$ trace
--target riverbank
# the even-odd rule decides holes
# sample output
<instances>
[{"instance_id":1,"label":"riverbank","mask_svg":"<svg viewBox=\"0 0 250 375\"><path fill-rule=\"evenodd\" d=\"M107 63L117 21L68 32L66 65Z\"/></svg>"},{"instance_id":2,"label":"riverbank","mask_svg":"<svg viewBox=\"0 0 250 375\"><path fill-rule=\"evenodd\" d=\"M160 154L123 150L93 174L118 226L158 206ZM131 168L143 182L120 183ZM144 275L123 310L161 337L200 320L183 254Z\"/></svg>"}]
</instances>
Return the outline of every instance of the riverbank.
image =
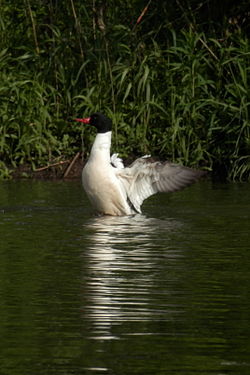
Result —
<instances>
[{"instance_id":1,"label":"riverbank","mask_svg":"<svg viewBox=\"0 0 250 375\"><path fill-rule=\"evenodd\" d=\"M30 165L26 164L27 165L22 165L15 169L9 174L12 179L19 179L23 178L34 179L76 179L81 178L81 173L85 162L82 157L81 153L77 153L72 159L56 162L33 170Z\"/></svg>"}]
</instances>

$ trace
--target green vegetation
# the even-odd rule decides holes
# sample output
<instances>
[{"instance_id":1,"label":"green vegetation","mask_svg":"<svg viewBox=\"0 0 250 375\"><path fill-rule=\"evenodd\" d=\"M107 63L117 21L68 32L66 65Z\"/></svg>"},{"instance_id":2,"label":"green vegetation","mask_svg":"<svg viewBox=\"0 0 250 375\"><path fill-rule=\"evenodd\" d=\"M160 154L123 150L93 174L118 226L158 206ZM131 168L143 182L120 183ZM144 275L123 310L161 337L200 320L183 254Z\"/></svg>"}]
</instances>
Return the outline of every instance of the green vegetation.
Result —
<instances>
[{"instance_id":1,"label":"green vegetation","mask_svg":"<svg viewBox=\"0 0 250 375\"><path fill-rule=\"evenodd\" d=\"M218 6L215 1L177 0L171 2L117 1L97 1L63 0L59 2L32 0L17 0L14 5L8 0L2 0L0 22L0 178L11 177L11 171L23 164L29 164L33 169L72 157L80 150L87 156L94 135L91 129L68 121L73 117L88 115L97 110L102 111L112 118L114 125L114 149L120 150L123 157L148 153L189 165L206 169L232 180L248 180L250 173L250 122L249 118L250 94L249 86L250 54L246 17L249 18L248 1L239 1L236 6L224 1ZM141 14L140 23L135 22Z\"/></svg>"}]
</instances>

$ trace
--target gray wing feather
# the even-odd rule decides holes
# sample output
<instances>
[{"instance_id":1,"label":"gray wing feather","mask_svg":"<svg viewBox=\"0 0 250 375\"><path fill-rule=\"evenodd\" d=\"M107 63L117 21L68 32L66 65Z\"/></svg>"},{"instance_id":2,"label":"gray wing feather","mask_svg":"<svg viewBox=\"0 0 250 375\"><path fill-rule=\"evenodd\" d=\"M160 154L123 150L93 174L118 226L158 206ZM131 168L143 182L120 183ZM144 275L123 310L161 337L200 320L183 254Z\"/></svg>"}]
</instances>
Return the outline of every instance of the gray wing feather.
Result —
<instances>
[{"instance_id":1,"label":"gray wing feather","mask_svg":"<svg viewBox=\"0 0 250 375\"><path fill-rule=\"evenodd\" d=\"M124 182L129 200L130 200L136 209L140 212L140 207L143 201L150 196L159 192L174 192L180 190L189 185L197 181L205 172L193 169L169 162L164 162L152 161L152 159L143 157L138 159L128 167L123 169L119 174L120 178L122 178Z\"/></svg>"}]
</instances>

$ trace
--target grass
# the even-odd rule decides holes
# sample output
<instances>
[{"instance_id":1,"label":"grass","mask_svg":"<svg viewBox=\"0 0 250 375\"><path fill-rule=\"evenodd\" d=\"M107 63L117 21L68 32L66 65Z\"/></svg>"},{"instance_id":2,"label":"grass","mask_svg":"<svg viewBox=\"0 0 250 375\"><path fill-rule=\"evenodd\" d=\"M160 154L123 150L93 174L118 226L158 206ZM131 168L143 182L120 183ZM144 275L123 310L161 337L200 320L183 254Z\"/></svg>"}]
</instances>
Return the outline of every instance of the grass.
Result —
<instances>
[{"instance_id":1,"label":"grass","mask_svg":"<svg viewBox=\"0 0 250 375\"><path fill-rule=\"evenodd\" d=\"M27 15L30 26L33 47L21 46L13 54L8 46L9 39L2 38L1 42L4 47L0 55L0 178L10 178L12 170L25 163L34 168L73 156L79 149L87 157L94 135L90 128L69 123L71 117L88 115L98 110L104 112L112 118L114 126L113 150L121 150L121 157L151 153L187 165L212 171L216 175L222 175L230 180L249 180L250 164L249 80L250 60L249 41L240 31L226 35L222 38L209 37L205 34L197 32L193 27L169 34L165 45L157 36L158 30L141 35L139 31L123 25L117 25L99 30L96 24L91 33L93 23L88 9L84 8L86 27L81 28L78 12L83 11L71 0L75 33L68 37L64 29L52 24L38 25L29 2L29 11ZM39 30L43 30L43 40L39 36Z\"/></svg>"}]
</instances>

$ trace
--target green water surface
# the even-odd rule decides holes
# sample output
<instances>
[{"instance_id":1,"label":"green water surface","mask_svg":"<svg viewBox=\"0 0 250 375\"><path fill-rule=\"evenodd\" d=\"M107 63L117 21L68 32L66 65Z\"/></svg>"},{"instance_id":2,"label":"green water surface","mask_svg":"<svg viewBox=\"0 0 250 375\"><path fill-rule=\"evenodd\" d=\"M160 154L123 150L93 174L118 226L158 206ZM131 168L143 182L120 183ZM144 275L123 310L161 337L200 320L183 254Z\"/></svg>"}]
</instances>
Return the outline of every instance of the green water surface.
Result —
<instances>
[{"instance_id":1,"label":"green water surface","mask_svg":"<svg viewBox=\"0 0 250 375\"><path fill-rule=\"evenodd\" d=\"M225 184L215 185L208 181L203 181L181 192L170 195L163 194L151 198L143 205L143 214L132 217L95 217L79 182L12 181L0 183L0 375L58 375L62 374L159 375L200 375L217 374L250 375L250 184Z\"/></svg>"}]
</instances>

